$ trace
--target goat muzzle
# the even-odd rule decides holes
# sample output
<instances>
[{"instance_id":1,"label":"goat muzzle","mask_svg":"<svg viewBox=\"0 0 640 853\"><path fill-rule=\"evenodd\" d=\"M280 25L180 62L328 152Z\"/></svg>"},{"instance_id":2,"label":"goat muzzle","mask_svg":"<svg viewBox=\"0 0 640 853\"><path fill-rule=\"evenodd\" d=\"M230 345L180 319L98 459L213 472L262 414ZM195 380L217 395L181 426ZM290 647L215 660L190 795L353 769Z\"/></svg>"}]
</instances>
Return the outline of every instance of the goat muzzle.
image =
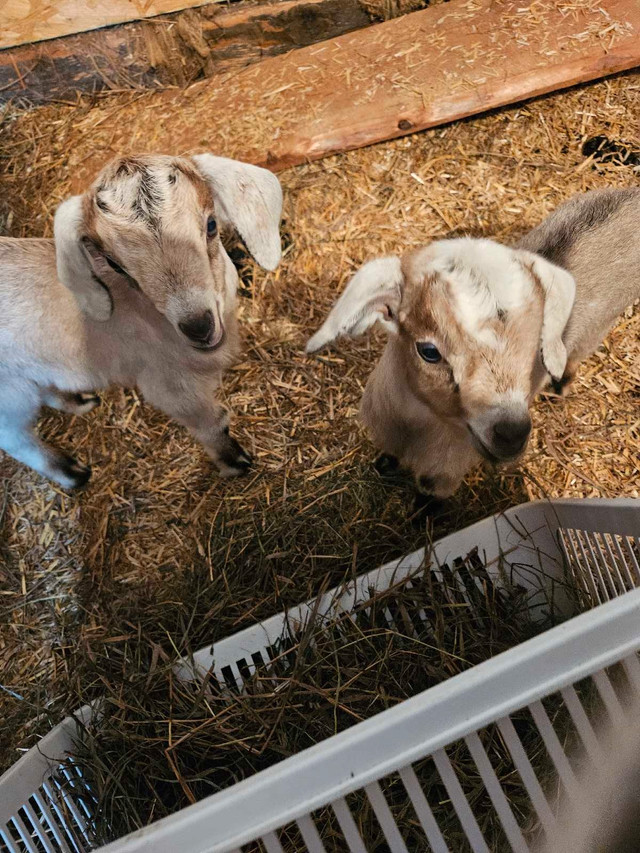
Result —
<instances>
[{"instance_id":1,"label":"goat muzzle","mask_svg":"<svg viewBox=\"0 0 640 853\"><path fill-rule=\"evenodd\" d=\"M208 308L204 313L192 316L178 323L179 329L191 343L194 348L203 351L211 351L216 349L222 344L225 334L223 325L221 321L215 319L212 311Z\"/></svg>"}]
</instances>

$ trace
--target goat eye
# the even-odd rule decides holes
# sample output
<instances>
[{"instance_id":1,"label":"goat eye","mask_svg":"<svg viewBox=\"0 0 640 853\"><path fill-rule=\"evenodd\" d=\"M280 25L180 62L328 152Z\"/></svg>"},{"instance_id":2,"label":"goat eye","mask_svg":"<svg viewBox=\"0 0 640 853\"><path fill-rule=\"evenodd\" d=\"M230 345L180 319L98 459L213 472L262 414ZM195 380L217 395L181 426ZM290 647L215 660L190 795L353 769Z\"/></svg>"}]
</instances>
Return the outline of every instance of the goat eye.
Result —
<instances>
[{"instance_id":1,"label":"goat eye","mask_svg":"<svg viewBox=\"0 0 640 853\"><path fill-rule=\"evenodd\" d=\"M419 355L425 362L434 364L439 362L443 359L437 347L431 343L423 342L416 343L416 348Z\"/></svg>"},{"instance_id":2,"label":"goat eye","mask_svg":"<svg viewBox=\"0 0 640 853\"><path fill-rule=\"evenodd\" d=\"M209 217L207 223L207 235L210 239L216 235L218 229L216 220L212 217Z\"/></svg>"},{"instance_id":3,"label":"goat eye","mask_svg":"<svg viewBox=\"0 0 640 853\"><path fill-rule=\"evenodd\" d=\"M111 268L117 273L121 275L126 276L127 274L123 268L121 267L113 260L108 256L104 255L105 259Z\"/></svg>"}]
</instances>

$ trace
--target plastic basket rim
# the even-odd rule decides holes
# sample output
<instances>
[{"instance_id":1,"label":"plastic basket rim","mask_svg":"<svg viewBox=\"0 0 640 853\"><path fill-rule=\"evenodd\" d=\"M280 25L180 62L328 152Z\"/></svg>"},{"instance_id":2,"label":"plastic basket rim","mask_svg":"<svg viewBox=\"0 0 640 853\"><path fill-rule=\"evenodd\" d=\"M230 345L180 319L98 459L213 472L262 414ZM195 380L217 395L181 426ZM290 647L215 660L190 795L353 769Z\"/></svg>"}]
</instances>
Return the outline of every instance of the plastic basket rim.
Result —
<instances>
[{"instance_id":1,"label":"plastic basket rim","mask_svg":"<svg viewBox=\"0 0 640 853\"><path fill-rule=\"evenodd\" d=\"M550 635L567 639L567 633L590 626L590 620L598 621L602 612L609 618L626 614L629 608L640 616L640 589L634 589L614 600L598 606L542 633L537 636L461 673L361 722L229 787L175 813L99 848L103 853L130 852L146 849L151 836L155 836L170 828L175 832L184 821L198 820L201 814L210 812L212 808L224 811L230 801L261 785L272 786L279 776L288 775L298 762L302 763L327 749L328 744L339 750L342 743L368 737L370 729L375 732L383 717L387 727L392 727L423 704L428 693L432 703L457 694L463 695L471 684L482 678L505 658L540 645L541 639ZM522 503L460 529L457 533L465 532L492 519L513 515L527 507L541 506L553 510L554 506L602 506L640 510L640 498L565 498ZM100 706L100 700L96 700L91 706L84 706L55 727L37 744L9 768L0 778L0 787L22 762L27 761L30 753L34 751L44 754L47 740L62 727L74 722L78 714L85 720L89 707L95 714ZM263 822L259 826L253 825L239 835L201 846L198 850L214 852L231 850L270 830ZM279 811L273 829L282 826L326 803L326 798L322 803L313 805L297 803L293 817ZM545 687L542 693L539 687L522 703L518 698L519 708L552 692ZM590 657L580 668L586 674L609 664L599 662L594 668L594 660ZM439 746L444 746L466 735L449 733ZM332 792L331 801L349 791L336 788ZM357 784L347 785L350 790L357 790L364 785L359 776ZM377 767L371 778L380 778L386 774ZM222 642L243 634L242 630L217 641ZM640 638L636 637L627 646L640 645ZM431 744L425 754L431 754L438 746ZM573 673L566 683L572 683L578 680ZM486 722L475 725L468 733L482 727ZM397 752L392 763L398 766ZM418 759L408 758L405 764ZM495 713L487 721L495 720ZM611 658L611 652L602 660ZM420 747L421 752L424 748L424 742Z\"/></svg>"},{"instance_id":2,"label":"plastic basket rim","mask_svg":"<svg viewBox=\"0 0 640 853\"><path fill-rule=\"evenodd\" d=\"M481 728L518 710L623 658L640 647L640 587L583 613L430 688L202 800L99 849L105 853L129 853L150 849L145 846L149 837L171 828L174 845L190 823L206 816L211 820L213 810L220 826L220 820L228 821L230 810L241 810L244 817L242 831L198 848L203 853L222 853L232 850L354 791L450 744ZM357 776L351 771L348 778L333 786L328 800L325 792L288 806L269 821L253 822L247 818L247 799L260 793L268 798L273 795L276 786L281 785L299 769L312 762L321 764L344 755L346 748L362 747L375 736L382 741L395 729L406 729L410 719L426 714L433 706L450 704L458 697L468 700L470 692L504 674L504 661L511 663L510 669L523 668L533 650L535 659L544 656L547 665L552 652L569 644L578 645L578 651L590 648L579 665L547 679L524 687L521 692L499 706L494 702L489 710L467 714L464 720L440 735L400 753L396 751L385 761L379 761ZM614 645L612 636L605 638L604 648L595 657L590 653L594 647L585 642L585 632L592 636L617 617L622 617L624 637ZM153 847L159 851L171 851L173 847Z\"/></svg>"}]
</instances>

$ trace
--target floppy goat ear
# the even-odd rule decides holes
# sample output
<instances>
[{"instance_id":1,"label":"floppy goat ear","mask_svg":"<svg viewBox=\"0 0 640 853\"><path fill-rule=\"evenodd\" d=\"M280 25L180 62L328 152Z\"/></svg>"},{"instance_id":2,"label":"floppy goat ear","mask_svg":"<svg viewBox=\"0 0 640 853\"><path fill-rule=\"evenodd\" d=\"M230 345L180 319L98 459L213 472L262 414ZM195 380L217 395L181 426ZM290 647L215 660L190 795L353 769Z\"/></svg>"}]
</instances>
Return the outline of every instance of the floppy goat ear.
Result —
<instances>
[{"instance_id":1,"label":"floppy goat ear","mask_svg":"<svg viewBox=\"0 0 640 853\"><path fill-rule=\"evenodd\" d=\"M404 281L400 257L383 257L366 262L349 282L320 329L306 344L306 353L314 352L341 336L346 335L354 337L362 334L379 320L386 329L393 332L397 331L397 315L400 305Z\"/></svg>"},{"instance_id":2,"label":"floppy goat ear","mask_svg":"<svg viewBox=\"0 0 640 853\"><path fill-rule=\"evenodd\" d=\"M73 196L58 206L54 219L54 236L56 252L57 273L60 282L71 291L83 312L93 319L102 322L108 320L111 315L113 308L111 297L107 288L95 275L84 245L82 231L83 216L81 196Z\"/></svg>"},{"instance_id":3,"label":"floppy goat ear","mask_svg":"<svg viewBox=\"0 0 640 853\"><path fill-rule=\"evenodd\" d=\"M543 320L541 334L541 356L544 367L555 381L560 381L566 368L567 354L562 337L573 308L575 296L575 280L569 272L551 263L537 254L525 251L521 251L525 263L533 275L540 283L544 292Z\"/></svg>"},{"instance_id":4,"label":"floppy goat ear","mask_svg":"<svg viewBox=\"0 0 640 853\"><path fill-rule=\"evenodd\" d=\"M280 222L282 210L282 189L276 176L268 170L238 161L202 153L191 158L199 171L212 188L216 203L216 212L222 223L233 226L241 236L251 254L259 265L268 270L275 270L281 260Z\"/></svg>"}]
</instances>

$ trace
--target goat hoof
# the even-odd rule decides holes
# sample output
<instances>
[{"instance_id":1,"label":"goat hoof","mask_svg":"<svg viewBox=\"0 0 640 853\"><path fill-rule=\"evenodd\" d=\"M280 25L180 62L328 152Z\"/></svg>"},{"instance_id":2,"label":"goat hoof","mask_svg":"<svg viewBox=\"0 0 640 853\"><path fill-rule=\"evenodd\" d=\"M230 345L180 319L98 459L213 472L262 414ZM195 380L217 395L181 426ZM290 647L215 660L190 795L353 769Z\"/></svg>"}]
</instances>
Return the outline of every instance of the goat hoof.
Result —
<instances>
[{"instance_id":1,"label":"goat hoof","mask_svg":"<svg viewBox=\"0 0 640 853\"><path fill-rule=\"evenodd\" d=\"M100 405L101 401L99 396L93 393L86 392L82 392L73 395L73 399L76 409L76 414L85 414L91 411Z\"/></svg>"},{"instance_id":2,"label":"goat hoof","mask_svg":"<svg viewBox=\"0 0 640 853\"><path fill-rule=\"evenodd\" d=\"M423 475L418 478L417 484L418 488L420 494L426 497L432 497L435 486L435 482L433 478L426 475Z\"/></svg>"},{"instance_id":3,"label":"goat hoof","mask_svg":"<svg viewBox=\"0 0 640 853\"><path fill-rule=\"evenodd\" d=\"M570 392L571 387L575 377L573 372L566 372L559 380L551 378L550 387L551 391L549 396L553 398L565 398Z\"/></svg>"},{"instance_id":4,"label":"goat hoof","mask_svg":"<svg viewBox=\"0 0 640 853\"><path fill-rule=\"evenodd\" d=\"M224 450L219 454L218 461L218 465L221 475L227 477L239 476L246 473L252 466L253 460L250 454L232 437L227 434Z\"/></svg>"},{"instance_id":5,"label":"goat hoof","mask_svg":"<svg viewBox=\"0 0 640 853\"><path fill-rule=\"evenodd\" d=\"M64 488L76 490L85 487L91 476L91 468L79 462L70 456L62 455L57 464L57 479Z\"/></svg>"},{"instance_id":6,"label":"goat hoof","mask_svg":"<svg viewBox=\"0 0 640 853\"><path fill-rule=\"evenodd\" d=\"M382 477L389 477L396 476L399 472L400 466L397 457L387 454L382 454L374 461L373 465L377 473Z\"/></svg>"},{"instance_id":7,"label":"goat hoof","mask_svg":"<svg viewBox=\"0 0 640 853\"><path fill-rule=\"evenodd\" d=\"M442 499L438 498L431 494L426 494L422 492L418 492L414 498L413 513L421 516L426 515L434 515L438 513L442 510L444 503Z\"/></svg>"}]
</instances>

